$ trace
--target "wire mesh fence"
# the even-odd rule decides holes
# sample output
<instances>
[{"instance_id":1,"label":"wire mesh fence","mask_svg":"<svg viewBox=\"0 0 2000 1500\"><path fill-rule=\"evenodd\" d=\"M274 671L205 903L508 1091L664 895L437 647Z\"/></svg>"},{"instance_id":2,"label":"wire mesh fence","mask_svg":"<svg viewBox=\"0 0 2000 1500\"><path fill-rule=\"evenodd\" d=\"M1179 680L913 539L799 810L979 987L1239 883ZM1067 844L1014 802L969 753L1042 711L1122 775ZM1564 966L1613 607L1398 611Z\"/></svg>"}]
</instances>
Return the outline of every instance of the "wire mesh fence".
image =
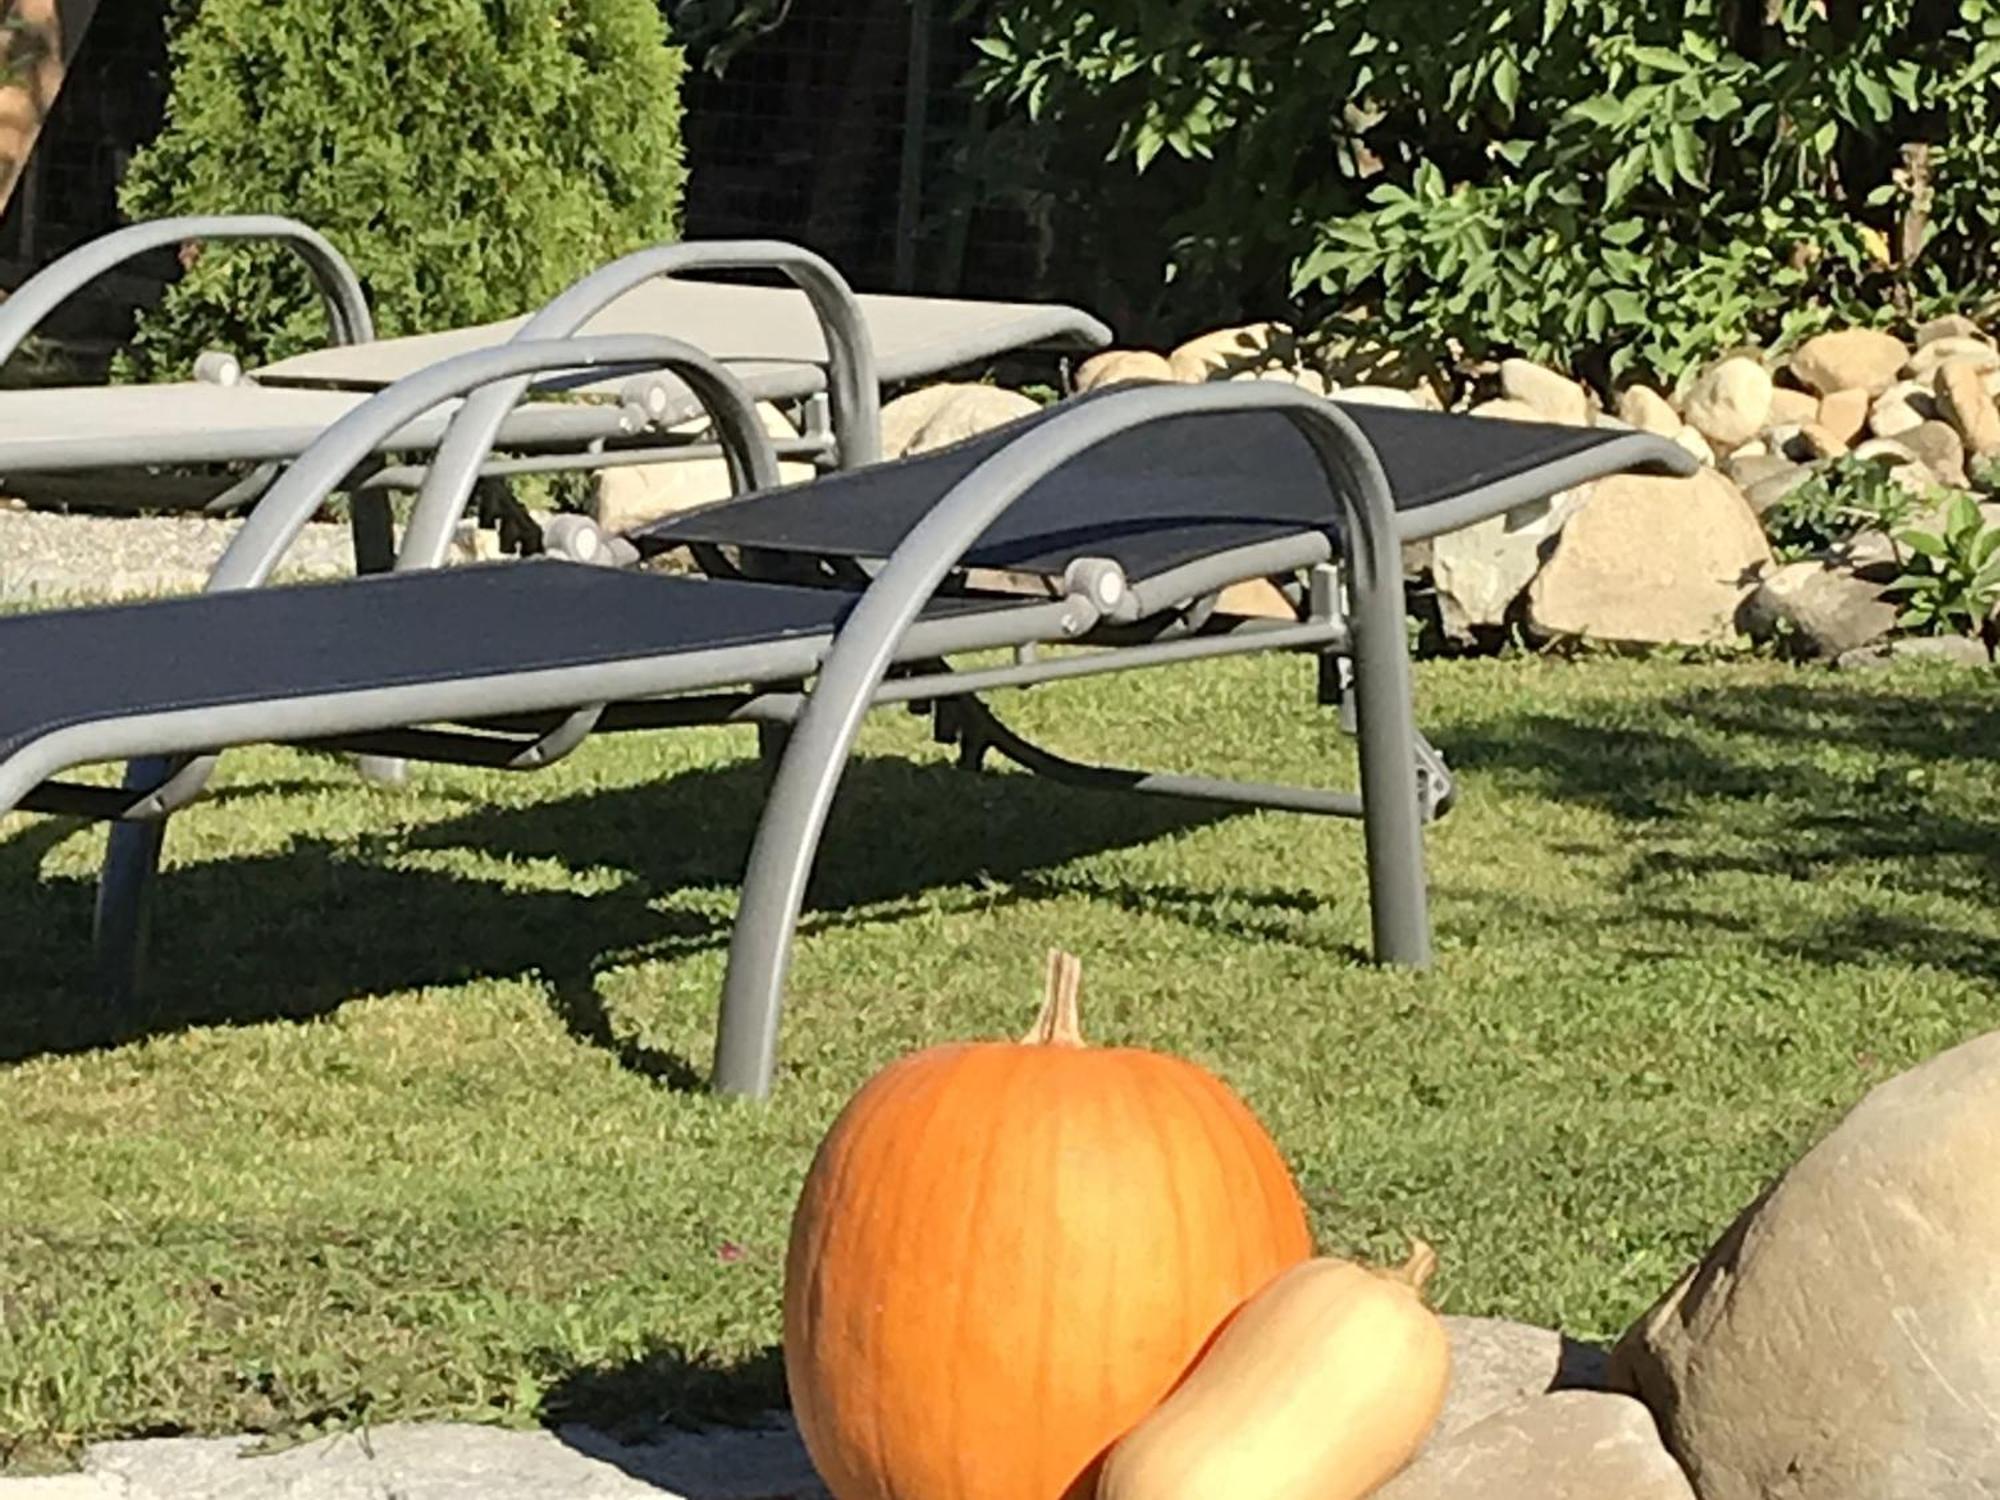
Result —
<instances>
[{"instance_id":1,"label":"wire mesh fence","mask_svg":"<svg viewBox=\"0 0 2000 1500\"><path fill-rule=\"evenodd\" d=\"M860 287L1016 297L1032 291L1036 262L1033 233L1023 215L982 201L981 182L962 165L976 153L981 113L962 83L974 60L980 9L948 0L790 0L777 24L736 55L720 75L692 66L686 80L684 142L691 170L684 216L688 238L771 237L800 241L830 258ZM20 182L0 218L0 285L12 286L76 245L118 226L117 187L133 154L162 124L167 90L166 13L160 0L102 0ZM74 308L57 330L89 339L123 336L111 304L131 300L122 294ZM132 269L122 293L172 274L170 255Z\"/></svg>"},{"instance_id":2,"label":"wire mesh fence","mask_svg":"<svg viewBox=\"0 0 2000 1500\"><path fill-rule=\"evenodd\" d=\"M1034 273L1033 233L1021 216L982 201L979 181L962 168L981 128L980 109L962 84L974 61L980 11L929 0L793 0L765 33L733 56L720 77L697 69L687 84L689 183L687 226L691 238L768 234L800 241L832 259L860 284L942 293L1019 296Z\"/></svg>"}]
</instances>

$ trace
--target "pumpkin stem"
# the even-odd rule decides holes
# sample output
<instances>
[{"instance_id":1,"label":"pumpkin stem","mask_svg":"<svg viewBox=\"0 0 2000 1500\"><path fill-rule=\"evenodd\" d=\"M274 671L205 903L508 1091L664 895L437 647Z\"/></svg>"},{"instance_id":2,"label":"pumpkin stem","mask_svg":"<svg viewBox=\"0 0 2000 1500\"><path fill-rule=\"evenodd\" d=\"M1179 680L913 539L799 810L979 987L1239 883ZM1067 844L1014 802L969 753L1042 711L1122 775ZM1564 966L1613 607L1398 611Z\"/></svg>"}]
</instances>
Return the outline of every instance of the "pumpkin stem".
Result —
<instances>
[{"instance_id":1,"label":"pumpkin stem","mask_svg":"<svg viewBox=\"0 0 2000 1500\"><path fill-rule=\"evenodd\" d=\"M1439 1260L1435 1249L1422 1239L1413 1239L1410 1255L1402 1267L1382 1273L1390 1279L1403 1283L1421 1295L1438 1268Z\"/></svg>"},{"instance_id":2,"label":"pumpkin stem","mask_svg":"<svg viewBox=\"0 0 2000 1500\"><path fill-rule=\"evenodd\" d=\"M1081 963L1075 955L1052 948L1048 953L1043 1006L1034 1026L1023 1039L1024 1044L1078 1047L1085 1045L1079 1019L1079 1000L1081 981Z\"/></svg>"}]
</instances>

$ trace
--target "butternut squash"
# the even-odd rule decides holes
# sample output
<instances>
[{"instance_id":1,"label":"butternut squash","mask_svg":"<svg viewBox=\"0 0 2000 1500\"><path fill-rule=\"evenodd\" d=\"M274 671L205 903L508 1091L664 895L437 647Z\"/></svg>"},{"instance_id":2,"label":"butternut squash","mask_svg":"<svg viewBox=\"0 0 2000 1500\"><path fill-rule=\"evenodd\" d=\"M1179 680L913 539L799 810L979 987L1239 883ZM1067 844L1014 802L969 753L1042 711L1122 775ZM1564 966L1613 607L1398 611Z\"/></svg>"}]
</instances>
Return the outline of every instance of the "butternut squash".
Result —
<instances>
[{"instance_id":1,"label":"butternut squash","mask_svg":"<svg viewBox=\"0 0 2000 1500\"><path fill-rule=\"evenodd\" d=\"M1171 1395L1115 1446L1102 1473L1097 1500L1360 1500L1409 1463L1438 1419L1449 1382L1449 1346L1442 1324L1423 1302L1422 1288L1436 1267L1436 1253L1419 1241L1405 1267L1385 1272L1330 1257L1306 1261L1282 1273L1239 1307Z\"/></svg>"}]
</instances>

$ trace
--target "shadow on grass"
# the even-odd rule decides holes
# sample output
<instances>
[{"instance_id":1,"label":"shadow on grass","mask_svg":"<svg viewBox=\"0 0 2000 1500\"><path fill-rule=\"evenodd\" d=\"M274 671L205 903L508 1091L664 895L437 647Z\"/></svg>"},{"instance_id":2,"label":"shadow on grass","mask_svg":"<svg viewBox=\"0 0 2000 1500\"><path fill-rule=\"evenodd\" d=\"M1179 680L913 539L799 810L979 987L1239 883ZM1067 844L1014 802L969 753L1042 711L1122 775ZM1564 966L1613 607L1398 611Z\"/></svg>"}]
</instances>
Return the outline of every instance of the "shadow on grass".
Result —
<instances>
[{"instance_id":1,"label":"shadow on grass","mask_svg":"<svg viewBox=\"0 0 2000 1500\"><path fill-rule=\"evenodd\" d=\"M1976 800L1938 786L1939 772L1973 769L1991 786L1990 765L2000 757L2000 697L1970 679L1937 693L1864 691L1808 682L1703 687L1660 700L1590 704L1560 716L1522 710L1458 728L1444 740L1453 767L1608 814L1641 830L1623 880L1634 924L1687 923L1746 938L1768 929L1768 912L1708 910L1688 896L1702 881L1739 874L1804 885L1850 880L1858 896L1852 910L1773 939L1785 949L1828 964L1920 961L1978 976L2000 969L2000 931L1967 931L1940 909L1934 921L1869 905L1873 898L1943 897L1962 904L2000 888L2000 796Z\"/></svg>"},{"instance_id":2,"label":"shadow on grass","mask_svg":"<svg viewBox=\"0 0 2000 1500\"><path fill-rule=\"evenodd\" d=\"M696 1087L706 1075L689 1060L618 1035L595 984L605 963L676 957L727 946L741 875L764 800L765 778L753 762L686 772L661 783L589 793L513 809L484 804L412 831L339 839L297 838L282 853L218 859L167 872L159 885L144 1014L109 1016L96 999L90 957L91 882L41 877L41 861L77 825L59 820L33 824L0 847L0 885L14 905L0 965L7 998L0 1006L0 1062L87 1049L179 1028L321 1016L352 997L532 974L547 985L563 1023L579 1038L613 1051L627 1067L675 1087ZM849 767L809 891L801 931L900 920L903 907L937 888L1010 881L1089 853L1140 844L1229 815L1220 809L1062 787L1025 776L971 775L940 765L870 757ZM422 863L458 851L511 865L552 864L557 878L533 890ZM717 891L733 908L713 915L656 905L663 891ZM1003 905L1038 898L1033 886L997 897Z\"/></svg>"}]
</instances>

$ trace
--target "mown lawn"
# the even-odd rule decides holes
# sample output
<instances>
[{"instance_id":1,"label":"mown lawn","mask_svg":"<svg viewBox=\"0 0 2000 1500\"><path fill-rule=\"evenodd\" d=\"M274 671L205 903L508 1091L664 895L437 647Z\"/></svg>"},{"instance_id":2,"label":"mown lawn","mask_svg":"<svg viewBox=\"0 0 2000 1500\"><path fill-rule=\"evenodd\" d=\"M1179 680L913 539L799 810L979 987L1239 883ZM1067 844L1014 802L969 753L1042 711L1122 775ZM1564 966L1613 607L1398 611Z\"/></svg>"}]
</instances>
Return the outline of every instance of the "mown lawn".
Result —
<instances>
[{"instance_id":1,"label":"mown lawn","mask_svg":"<svg viewBox=\"0 0 2000 1500\"><path fill-rule=\"evenodd\" d=\"M176 822L158 914L154 1013L130 1036L88 1000L89 877L102 834L58 819L0 818L0 1462L36 1466L101 1435L254 1428L288 1436L330 1425L437 1416L516 1423L731 1417L783 1400L775 1346L786 1217L818 1133L862 1078L902 1051L943 1039L1019 1033L1031 1013L1048 944L1082 953L1093 1034L1195 1055L1247 1095L1296 1165L1325 1249L1390 1254L1419 1232L1443 1252L1442 1305L1611 1336L1642 1309L1766 1179L1874 1081L2000 1020L2000 693L1983 673L1839 677L1770 665L1523 659L1422 667L1426 720L1463 775L1464 800L1431 841L1441 961L1424 976L1370 969L1358 828L1275 815L1227 815L952 770L910 716L879 714L844 793L795 965L780 1092L769 1108L719 1103L701 1092L737 879L759 801L747 731L611 739L538 778L425 770L408 790L365 787L338 761L270 751L233 757L221 796ZM1001 705L1073 754L1298 777L1347 776L1350 755L1328 716L1307 706L1308 663L1247 662L1042 691Z\"/></svg>"}]
</instances>

